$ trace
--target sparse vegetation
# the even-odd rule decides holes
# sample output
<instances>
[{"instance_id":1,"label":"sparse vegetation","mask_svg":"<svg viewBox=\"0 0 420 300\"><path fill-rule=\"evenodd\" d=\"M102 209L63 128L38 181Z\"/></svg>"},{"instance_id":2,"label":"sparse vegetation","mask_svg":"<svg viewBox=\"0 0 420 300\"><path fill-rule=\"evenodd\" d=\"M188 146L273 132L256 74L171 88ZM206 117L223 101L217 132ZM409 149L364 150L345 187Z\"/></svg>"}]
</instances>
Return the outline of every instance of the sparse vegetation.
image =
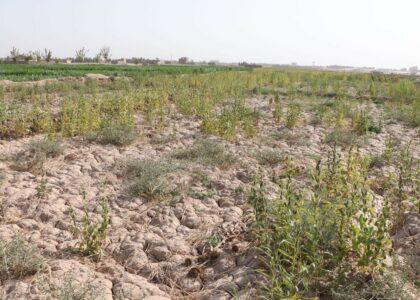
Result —
<instances>
[{"instance_id":1,"label":"sparse vegetation","mask_svg":"<svg viewBox=\"0 0 420 300\"><path fill-rule=\"evenodd\" d=\"M0 238L0 279L3 280L12 278L17 279L27 276L36 274L43 266L45 259L40 254L37 248L26 243L21 236L15 235L9 242Z\"/></svg>"},{"instance_id":2,"label":"sparse vegetation","mask_svg":"<svg viewBox=\"0 0 420 300\"><path fill-rule=\"evenodd\" d=\"M67 273L63 279L61 284L55 284L50 282L48 278L44 277L40 277L37 281L37 286L41 291L44 296L48 299L67 300L100 300L103 296L103 291L97 286L93 283L89 281L85 283L81 283L77 278L77 274Z\"/></svg>"},{"instance_id":3,"label":"sparse vegetation","mask_svg":"<svg viewBox=\"0 0 420 300\"><path fill-rule=\"evenodd\" d=\"M214 281L207 278L207 267L214 271L209 278L227 279L242 260L257 251L261 276L256 277L251 267L247 269L251 297L273 299L300 298L339 299L409 299L408 288L416 287L415 275L403 280L400 271L415 269L409 257L418 258L413 240L418 226L418 169L419 81L413 77L310 70L302 68L235 68L215 66L166 66L144 67L91 64L4 65L0 70L0 78L22 81L65 76L83 76L87 73L100 73L109 77L93 75L83 78L48 80L37 83L0 82L0 185L3 173L6 179L0 189L1 231L5 236L16 226L26 234L32 243L56 259L81 260L86 268L107 273L113 281L122 281L113 297L127 286L136 290L136 276L147 276L149 284L168 285L160 291L169 290L176 297L192 297L208 292ZM79 284L70 278L47 287L46 294L55 299L101 299L100 291L88 284ZM35 259L22 260L20 254L2 261L1 279L21 278L37 272L40 264L30 265ZM1 250L30 247L25 243L0 242L1 256L22 250ZM402 266L384 265L395 252ZM101 49L98 61L110 59L106 49ZM67 220L60 220L66 206L71 208ZM87 193L107 202L87 201ZM98 264L106 252L112 259ZM176 264L176 273L172 263L185 258L185 264ZM63 143L72 149L63 155ZM86 190L82 197L77 197L80 189ZM246 206L247 198L253 210ZM32 54L42 56L41 50ZM76 251L62 253L69 248Z\"/></svg>"}]
</instances>

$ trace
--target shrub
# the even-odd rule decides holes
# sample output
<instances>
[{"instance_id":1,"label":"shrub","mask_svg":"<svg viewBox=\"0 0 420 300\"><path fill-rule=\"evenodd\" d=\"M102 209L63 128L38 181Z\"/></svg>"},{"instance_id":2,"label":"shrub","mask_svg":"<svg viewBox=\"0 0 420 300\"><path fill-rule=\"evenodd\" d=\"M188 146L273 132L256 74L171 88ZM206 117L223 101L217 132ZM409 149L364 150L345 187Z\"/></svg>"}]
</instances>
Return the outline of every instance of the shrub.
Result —
<instances>
[{"instance_id":1,"label":"shrub","mask_svg":"<svg viewBox=\"0 0 420 300\"><path fill-rule=\"evenodd\" d=\"M279 151L272 149L266 149L268 150L263 150L257 153L256 154L255 156L259 164L273 166L285 160L285 157L283 153Z\"/></svg>"},{"instance_id":2,"label":"shrub","mask_svg":"<svg viewBox=\"0 0 420 300\"><path fill-rule=\"evenodd\" d=\"M175 162L164 160L160 161L148 160L143 160L139 161L132 161L128 163L127 170L128 176L132 178L129 188L130 193L136 196L144 196L151 200L157 198L166 196L177 191L177 187L171 185L168 177L172 173L182 168L182 166Z\"/></svg>"},{"instance_id":3,"label":"shrub","mask_svg":"<svg viewBox=\"0 0 420 300\"><path fill-rule=\"evenodd\" d=\"M29 275L33 275L41 269L45 260L40 254L37 248L26 243L21 236L15 235L11 241L7 241L0 239L0 275L1 279L18 279Z\"/></svg>"},{"instance_id":4,"label":"shrub","mask_svg":"<svg viewBox=\"0 0 420 300\"><path fill-rule=\"evenodd\" d=\"M233 163L235 160L234 156L229 153L227 153L223 146L218 142L211 140L198 140L191 149L181 150L175 151L170 157L180 160L185 160L202 164L207 165L214 165L225 166Z\"/></svg>"},{"instance_id":5,"label":"shrub","mask_svg":"<svg viewBox=\"0 0 420 300\"><path fill-rule=\"evenodd\" d=\"M138 136L133 127L133 126L122 125L120 126L110 126L104 127L89 136L88 139L92 141L95 141L101 144L111 144L119 146L130 145Z\"/></svg>"}]
</instances>

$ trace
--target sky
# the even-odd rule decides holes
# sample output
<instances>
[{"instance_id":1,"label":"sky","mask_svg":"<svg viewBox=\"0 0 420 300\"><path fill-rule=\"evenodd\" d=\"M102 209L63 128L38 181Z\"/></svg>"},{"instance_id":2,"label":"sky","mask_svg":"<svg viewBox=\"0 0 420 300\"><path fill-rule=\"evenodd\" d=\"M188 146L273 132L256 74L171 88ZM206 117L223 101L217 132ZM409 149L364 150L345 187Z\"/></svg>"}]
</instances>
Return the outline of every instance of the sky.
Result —
<instances>
[{"instance_id":1,"label":"sky","mask_svg":"<svg viewBox=\"0 0 420 300\"><path fill-rule=\"evenodd\" d=\"M89 56L94 56L103 45L110 46L112 58L135 57L174 59L185 56L195 60L217 60L225 62L235 62L239 61L286 64L295 62L301 65L342 65L399 68L420 65L420 0L229 0L27 0L0 0L0 57L8 56L13 45L23 52L47 48L52 50L55 57L74 57L76 48L87 47Z\"/></svg>"}]
</instances>

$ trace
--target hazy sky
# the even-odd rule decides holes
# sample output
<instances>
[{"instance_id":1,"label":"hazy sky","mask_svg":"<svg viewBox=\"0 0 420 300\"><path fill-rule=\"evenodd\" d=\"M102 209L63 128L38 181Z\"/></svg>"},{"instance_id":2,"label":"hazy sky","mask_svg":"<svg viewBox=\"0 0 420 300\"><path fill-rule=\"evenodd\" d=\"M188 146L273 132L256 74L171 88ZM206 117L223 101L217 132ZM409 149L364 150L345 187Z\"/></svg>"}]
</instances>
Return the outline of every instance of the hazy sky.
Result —
<instances>
[{"instance_id":1,"label":"hazy sky","mask_svg":"<svg viewBox=\"0 0 420 300\"><path fill-rule=\"evenodd\" d=\"M229 62L242 61L256 62L313 64L321 65L334 64L360 66L397 67L420 66L420 0L176 0L0 0L0 57L7 56L13 45L23 51L50 48L57 57L74 56L75 49L85 46L89 50L88 55L93 57L102 45L110 45L112 57L177 58L181 56L187 56L195 60L212 59Z\"/></svg>"}]
</instances>

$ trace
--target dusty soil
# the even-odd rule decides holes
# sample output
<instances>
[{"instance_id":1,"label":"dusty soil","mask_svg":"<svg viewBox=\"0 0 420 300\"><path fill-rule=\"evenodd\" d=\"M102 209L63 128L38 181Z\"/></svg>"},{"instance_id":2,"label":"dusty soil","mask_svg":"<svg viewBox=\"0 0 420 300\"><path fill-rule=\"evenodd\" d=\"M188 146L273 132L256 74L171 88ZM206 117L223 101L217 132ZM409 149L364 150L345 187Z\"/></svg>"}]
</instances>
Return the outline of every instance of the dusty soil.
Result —
<instances>
[{"instance_id":1,"label":"dusty soil","mask_svg":"<svg viewBox=\"0 0 420 300\"><path fill-rule=\"evenodd\" d=\"M45 176L14 170L10 157L22 151L30 140L43 138L39 136L8 141L0 141L0 171L4 177L0 192L2 202L3 216L0 226L0 238L9 239L16 233L21 233L25 240L39 248L47 260L46 276L57 282L63 281L69 273L74 277L80 286L87 282L99 288L101 299L245 299L253 295L259 275L255 271L259 264L252 239L246 232L253 213L245 198L254 175L263 173L267 179L274 171L281 171L284 165L260 166L254 154L265 149L275 149L294 158L295 166L303 168L315 164L315 156L325 157L328 148L323 142L328 130L320 126L310 125L311 113L305 112L305 118L297 128L289 129L274 122L267 98L260 97L247 100L250 106L259 108L262 114L257 137L250 139L239 136L236 142L219 141L239 160L233 165L226 168L193 164L173 178L173 183L183 188L183 192L167 200L149 201L141 197L133 197L127 193L127 179L123 171L124 163L131 159L161 159L176 149L190 148L197 139L204 138L197 120L174 114L167 123L167 128L159 132L149 127L139 117L137 126L142 134L132 145L121 147L91 143L79 138L63 139L64 153L45 162ZM79 242L71 231L72 223L68 208L74 208L78 216L83 214L82 191L86 191L89 210L93 216L100 217L99 200L108 199L111 221L102 260L96 262L71 251ZM384 150L387 137L396 135L403 144L412 140L415 157L419 157L419 139L418 130L395 124L384 125L382 133L367 135L361 150L370 154L379 154ZM38 298L40 291L34 285L35 277L31 276L20 280L7 280L1 284L0 293L2 299ZM420 255L420 214L410 213L405 221L406 225L396 236L396 244L404 246L401 254L408 249L416 249L416 255ZM49 193L43 198L37 198L37 189L42 179L46 180ZM197 178L198 172L208 178L207 187ZM151 138L167 138L164 143L151 143ZM274 193L276 188L273 183L269 188Z\"/></svg>"}]
</instances>

